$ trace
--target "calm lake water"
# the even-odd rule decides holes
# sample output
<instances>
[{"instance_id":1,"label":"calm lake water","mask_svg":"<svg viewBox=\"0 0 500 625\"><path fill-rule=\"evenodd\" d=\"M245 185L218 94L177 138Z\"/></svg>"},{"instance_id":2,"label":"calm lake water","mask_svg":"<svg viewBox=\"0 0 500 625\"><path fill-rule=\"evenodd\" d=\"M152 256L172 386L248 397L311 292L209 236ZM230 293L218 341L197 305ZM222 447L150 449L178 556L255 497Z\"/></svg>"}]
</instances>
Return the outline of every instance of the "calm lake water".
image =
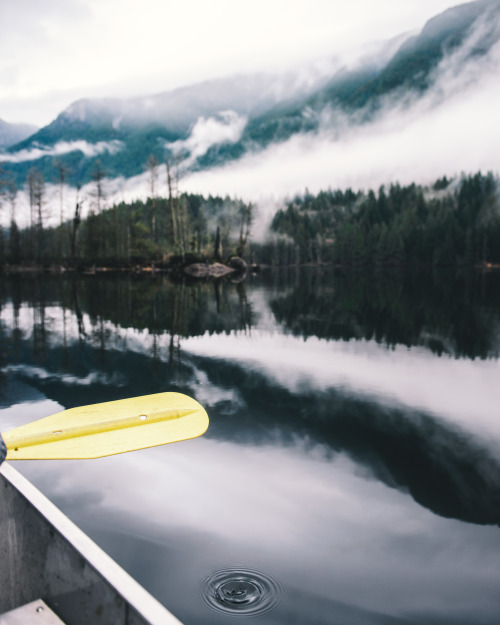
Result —
<instances>
[{"instance_id":1,"label":"calm lake water","mask_svg":"<svg viewBox=\"0 0 500 625\"><path fill-rule=\"evenodd\" d=\"M204 438L93 461L16 463L20 470L118 562L187 625L236 623L321 625L408 624L498 625L500 614L500 274L435 274L423 276L384 273L372 276L305 270L261 273L237 285L228 281L173 285L164 277L3 277L0 282L0 431L75 406L164 391L186 392L205 405L211 424Z\"/></svg>"}]
</instances>

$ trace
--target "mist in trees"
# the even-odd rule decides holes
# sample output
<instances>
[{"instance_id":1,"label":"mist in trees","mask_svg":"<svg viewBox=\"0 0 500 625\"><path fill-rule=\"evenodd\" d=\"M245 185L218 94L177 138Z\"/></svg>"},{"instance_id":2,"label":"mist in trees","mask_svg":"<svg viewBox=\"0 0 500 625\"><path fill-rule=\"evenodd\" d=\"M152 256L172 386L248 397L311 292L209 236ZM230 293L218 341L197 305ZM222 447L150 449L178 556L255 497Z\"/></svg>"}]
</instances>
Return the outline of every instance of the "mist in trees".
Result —
<instances>
[{"instance_id":1,"label":"mist in trees","mask_svg":"<svg viewBox=\"0 0 500 625\"><path fill-rule=\"evenodd\" d=\"M500 263L500 206L497 181L493 175L477 173L452 182L445 177L436 181L432 188L424 188L415 184L404 186L393 184L388 189L381 187L378 192L333 191L322 192L314 196L308 193L296 197L275 215L271 227L277 238L261 250L261 257L274 264L320 264L326 262L344 266L377 266L483 265Z\"/></svg>"},{"instance_id":2,"label":"mist in trees","mask_svg":"<svg viewBox=\"0 0 500 625\"><path fill-rule=\"evenodd\" d=\"M40 170L33 166L27 173L24 189L29 208L28 225L20 230L16 220L16 206L17 186L7 172L0 171L0 208L5 211L10 206L10 228L0 229L0 264L39 266L55 265L77 267L99 266L124 267L139 264L182 264L213 258L215 243L221 260L225 260L236 254L243 255L249 242L254 206L235 199L181 193L179 189L179 167L167 153L162 164L152 153L145 164L149 185L149 196L147 200L109 205L106 172L98 159L91 174L92 181L84 194L79 184L71 199L71 190L64 184L71 172L63 162L56 162L52 183L57 186L57 200L52 189L52 204L48 201L47 184ZM166 191L165 196L160 193L162 188Z\"/></svg>"},{"instance_id":3,"label":"mist in trees","mask_svg":"<svg viewBox=\"0 0 500 625\"><path fill-rule=\"evenodd\" d=\"M500 211L497 179L491 174L478 173L451 180L445 177L438 179L432 187L393 184L375 191L329 190L314 195L307 192L288 201L273 217L267 241L257 243L251 240L255 211L254 205L237 199L180 193L179 168L171 155L166 154L162 163L151 153L144 166L148 179L149 197L145 200L108 205L106 172L98 160L95 164L90 188L84 196L79 184L72 197L65 182L69 173L65 165L57 164L52 182L58 185L57 199L48 202L47 181L34 166L28 171L24 188L29 207L29 224L21 230L18 225L18 188L9 174L0 170L0 207L3 223L11 225L0 229L0 264L85 267L91 266L128 267L139 264L178 265L209 260L224 261L235 255L260 264L277 265L330 264L349 267L385 266L423 267L427 266L500 264Z\"/></svg>"}]
</instances>

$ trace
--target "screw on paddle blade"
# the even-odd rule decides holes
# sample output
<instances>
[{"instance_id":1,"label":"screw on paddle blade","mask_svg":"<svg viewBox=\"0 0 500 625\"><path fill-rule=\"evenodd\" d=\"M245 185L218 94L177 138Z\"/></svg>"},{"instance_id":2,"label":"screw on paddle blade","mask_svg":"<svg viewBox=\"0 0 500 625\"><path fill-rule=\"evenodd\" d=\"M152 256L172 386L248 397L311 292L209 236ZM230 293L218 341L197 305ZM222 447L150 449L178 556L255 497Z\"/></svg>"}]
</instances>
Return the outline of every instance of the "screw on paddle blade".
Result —
<instances>
[{"instance_id":1,"label":"screw on paddle blade","mask_svg":"<svg viewBox=\"0 0 500 625\"><path fill-rule=\"evenodd\" d=\"M208 417L202 406L192 398L178 393L162 393L70 409L3 433L7 460L95 458L185 440L199 436L205 432L208 426Z\"/></svg>"}]
</instances>

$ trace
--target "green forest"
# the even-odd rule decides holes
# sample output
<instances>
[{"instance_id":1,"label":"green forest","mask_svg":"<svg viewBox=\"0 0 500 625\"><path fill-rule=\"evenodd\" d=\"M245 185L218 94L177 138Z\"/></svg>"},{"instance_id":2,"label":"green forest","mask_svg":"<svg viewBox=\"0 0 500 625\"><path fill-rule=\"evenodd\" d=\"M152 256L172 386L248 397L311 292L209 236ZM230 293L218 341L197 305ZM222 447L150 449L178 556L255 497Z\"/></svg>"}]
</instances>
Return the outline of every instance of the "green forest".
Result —
<instances>
[{"instance_id":1,"label":"green forest","mask_svg":"<svg viewBox=\"0 0 500 625\"><path fill-rule=\"evenodd\" d=\"M29 201L30 225L20 230L16 218L16 188L8 178L0 181L0 198L2 209L10 211L10 226L0 230L0 266L58 266L80 268L95 266L114 268L153 264L158 267L180 265L207 259L221 261L235 255L243 256L249 238L254 208L252 204L235 199L179 193L177 175L167 166L167 198L156 195L159 161L153 160L148 164L150 168L150 198L106 206L106 179L99 161L94 171L92 189L85 197L77 190L71 217L65 219L63 207L65 187L62 174L58 201L48 206L46 187L41 172L33 168L28 173L25 188ZM58 226L47 225L49 216L60 215Z\"/></svg>"},{"instance_id":2,"label":"green forest","mask_svg":"<svg viewBox=\"0 0 500 625\"><path fill-rule=\"evenodd\" d=\"M306 194L296 197L275 214L271 227L277 238L260 254L276 264L311 264L331 263L344 266L382 265L387 266L472 265L500 264L500 210L498 192L498 182L493 174L475 173L453 181L444 177L436 181L431 188L424 188L415 184L404 186L393 184L387 189L383 186L377 191L355 192L350 189L322 192L317 195Z\"/></svg>"},{"instance_id":3,"label":"green forest","mask_svg":"<svg viewBox=\"0 0 500 625\"><path fill-rule=\"evenodd\" d=\"M349 267L378 266L409 266L500 265L500 216L497 179L492 173L465 175L454 179L440 178L430 187L394 184L374 191L328 190L314 195L307 192L283 203L273 218L266 242L252 240L252 225L257 216L255 205L238 199L178 193L173 174L167 169L167 197L159 197L155 191L153 175L149 199L107 206L104 190L105 176L99 164L94 172L92 197L80 200L77 192L71 217L63 216L63 188L60 184L60 206L47 207L45 187L41 174L33 169L29 171L25 187L30 207L29 227L19 228L16 218L16 189L0 176L0 205L5 217L10 215L10 225L0 229L0 265L7 268L11 266L56 266L82 268L94 266L116 268L153 265L159 268L180 267L193 262L227 261L231 256L240 256L250 262L266 265L285 265L330 264ZM59 225L48 225L47 213L56 214L60 213Z\"/></svg>"}]
</instances>

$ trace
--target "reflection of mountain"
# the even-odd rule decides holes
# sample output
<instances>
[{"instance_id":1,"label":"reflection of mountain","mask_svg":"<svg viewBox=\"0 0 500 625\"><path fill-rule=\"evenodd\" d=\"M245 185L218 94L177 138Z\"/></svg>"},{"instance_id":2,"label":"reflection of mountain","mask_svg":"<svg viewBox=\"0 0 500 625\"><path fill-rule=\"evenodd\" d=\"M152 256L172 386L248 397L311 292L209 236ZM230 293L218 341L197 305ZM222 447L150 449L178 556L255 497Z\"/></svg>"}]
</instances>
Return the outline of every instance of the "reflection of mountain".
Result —
<instances>
[{"instance_id":1,"label":"reflection of mountain","mask_svg":"<svg viewBox=\"0 0 500 625\"><path fill-rule=\"evenodd\" d=\"M13 394L13 380L21 379L40 390L47 397L66 407L98 402L168 390L187 392L206 404L211 417L210 437L254 444L276 441L281 445L291 445L299 439L326 450L326 454L345 453L389 486L409 491L416 501L441 515L484 524L498 523L500 465L468 435L433 418L430 414L390 406L334 388L325 391L287 390L260 372L224 359L185 356L177 341L182 337L249 329L259 313L247 301L242 285L203 283L192 286L172 285L162 279L145 280L128 277L74 279L39 278L0 281L0 338L1 348L0 395ZM282 291L270 282L268 291L276 317L300 336L314 335L324 338L376 337L389 343L423 344L425 331L445 338L457 353L483 357L494 352L496 319L493 313L498 304L497 276L489 276L484 284L410 280L402 278L365 282L360 275L333 278L309 271L301 276L292 290Z\"/></svg>"},{"instance_id":2,"label":"reflection of mountain","mask_svg":"<svg viewBox=\"0 0 500 625\"><path fill-rule=\"evenodd\" d=\"M223 401L211 408L211 426L207 436L262 445L277 440L282 444L294 444L299 439L312 446L324 446L327 454L344 453L369 470L373 476L389 485L409 492L417 502L442 516L483 524L499 524L500 496L498 485L500 481L500 462L491 456L466 432L454 429L424 413L383 405L341 390L291 392L274 384L262 375L233 364L219 361L215 368L212 361L197 360L197 366L205 370L212 383L228 388L237 388L241 403L230 405Z\"/></svg>"},{"instance_id":3,"label":"reflection of mountain","mask_svg":"<svg viewBox=\"0 0 500 625\"><path fill-rule=\"evenodd\" d=\"M392 487L409 492L416 501L439 515L481 524L498 524L500 465L466 433L447 426L427 414L383 405L339 390L291 392L257 372L227 361L180 356L177 363L168 360L168 353L159 358L131 351L106 347L109 335L103 347L72 341L66 346L54 346L45 353L43 368L32 341L18 338L11 344L8 394L15 397L16 379L23 380L66 408L89 403L90 395L94 403L167 390L189 393L204 403L210 415L211 423L207 436L236 443L294 445L300 440L312 449L323 450L327 456L345 453L377 479ZM3 337L2 351L12 339ZM208 391L208 404L201 396Z\"/></svg>"},{"instance_id":4,"label":"reflection of mountain","mask_svg":"<svg viewBox=\"0 0 500 625\"><path fill-rule=\"evenodd\" d=\"M488 274L479 279L473 274L456 275L452 273L414 274L401 272L366 275L365 272L331 275L320 272L308 271L300 274L292 292L274 298L271 307L276 319L295 335L304 337L315 336L328 339L345 340L364 338L388 345L424 346L437 354L448 353L452 356L474 358L497 357L500 352L500 295L498 274Z\"/></svg>"}]
</instances>

